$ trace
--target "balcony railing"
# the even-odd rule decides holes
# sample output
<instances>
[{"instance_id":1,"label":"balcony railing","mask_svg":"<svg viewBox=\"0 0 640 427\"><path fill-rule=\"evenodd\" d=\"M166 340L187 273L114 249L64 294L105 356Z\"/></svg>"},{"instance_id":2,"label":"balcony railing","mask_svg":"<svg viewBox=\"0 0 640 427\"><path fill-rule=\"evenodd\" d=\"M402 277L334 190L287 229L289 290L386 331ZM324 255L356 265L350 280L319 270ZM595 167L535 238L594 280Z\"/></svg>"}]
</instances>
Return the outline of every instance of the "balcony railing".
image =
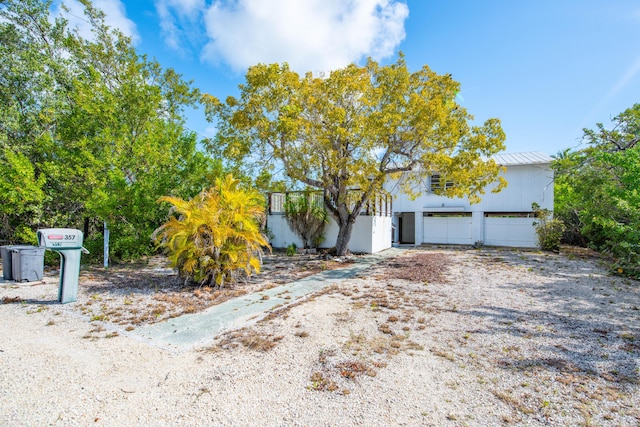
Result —
<instances>
[{"instance_id":1,"label":"balcony railing","mask_svg":"<svg viewBox=\"0 0 640 427\"><path fill-rule=\"evenodd\" d=\"M297 198L306 196L310 197L312 203L322 207L324 204L322 192L318 191L309 192L301 191L291 191L287 192L270 193L269 198L269 215L285 214L285 204L288 199L296 200ZM392 216L392 198L389 194L370 199L366 205L362 210L360 215L371 216Z\"/></svg>"}]
</instances>

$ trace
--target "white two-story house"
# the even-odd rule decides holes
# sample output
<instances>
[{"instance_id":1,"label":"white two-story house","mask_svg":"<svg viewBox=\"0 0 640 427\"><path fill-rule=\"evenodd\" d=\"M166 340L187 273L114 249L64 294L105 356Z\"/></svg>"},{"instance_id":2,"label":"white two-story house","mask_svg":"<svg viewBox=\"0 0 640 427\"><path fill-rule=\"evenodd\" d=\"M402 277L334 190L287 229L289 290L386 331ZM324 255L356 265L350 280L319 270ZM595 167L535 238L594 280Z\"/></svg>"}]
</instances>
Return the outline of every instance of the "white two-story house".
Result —
<instances>
[{"instance_id":1,"label":"white two-story house","mask_svg":"<svg viewBox=\"0 0 640 427\"><path fill-rule=\"evenodd\" d=\"M403 193L394 192L393 205L393 238L395 243L416 244L460 244L467 245L482 244L492 246L525 247L537 247L537 238L533 224L535 220L532 210L532 203L536 203L542 208L553 210L554 199L553 180L553 171L550 166L552 158L542 152L524 152L526 153L498 154L492 158L506 169L502 174L509 185L498 193L491 193L492 185L487 187L480 203L472 204L465 198L450 198L436 195L431 191L442 185L453 185L441 181L438 175L434 174L425 184L424 193L413 201ZM395 182L389 182L387 188L392 191L396 187Z\"/></svg>"}]
</instances>

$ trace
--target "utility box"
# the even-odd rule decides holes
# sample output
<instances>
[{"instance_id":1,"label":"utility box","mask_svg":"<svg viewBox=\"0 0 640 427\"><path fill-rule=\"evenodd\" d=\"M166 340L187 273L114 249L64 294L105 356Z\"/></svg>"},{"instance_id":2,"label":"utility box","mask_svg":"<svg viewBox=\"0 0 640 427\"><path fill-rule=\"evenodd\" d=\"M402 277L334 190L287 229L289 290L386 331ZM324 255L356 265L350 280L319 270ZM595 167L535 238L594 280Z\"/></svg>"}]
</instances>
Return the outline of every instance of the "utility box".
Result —
<instances>
[{"instance_id":1,"label":"utility box","mask_svg":"<svg viewBox=\"0 0 640 427\"><path fill-rule=\"evenodd\" d=\"M12 260L12 268L11 272L14 280L19 282L26 281L33 281L42 280L44 267L44 248L32 246L27 247L12 247L10 251Z\"/></svg>"},{"instance_id":2,"label":"utility box","mask_svg":"<svg viewBox=\"0 0 640 427\"><path fill-rule=\"evenodd\" d=\"M2 260L3 280L12 280L11 259L10 246L0 246L0 256Z\"/></svg>"},{"instance_id":3,"label":"utility box","mask_svg":"<svg viewBox=\"0 0 640 427\"><path fill-rule=\"evenodd\" d=\"M14 277L12 265L13 254L12 249L35 248L34 246L26 245L8 245L4 246L0 246L0 256L2 260L3 280L14 280Z\"/></svg>"},{"instance_id":4,"label":"utility box","mask_svg":"<svg viewBox=\"0 0 640 427\"><path fill-rule=\"evenodd\" d=\"M58 301L62 303L73 302L77 300L77 296L81 253L90 253L83 246L83 234L80 230L65 228L51 228L37 230L37 236L39 244L42 248L59 253L61 258L60 277L60 284L59 288Z\"/></svg>"}]
</instances>

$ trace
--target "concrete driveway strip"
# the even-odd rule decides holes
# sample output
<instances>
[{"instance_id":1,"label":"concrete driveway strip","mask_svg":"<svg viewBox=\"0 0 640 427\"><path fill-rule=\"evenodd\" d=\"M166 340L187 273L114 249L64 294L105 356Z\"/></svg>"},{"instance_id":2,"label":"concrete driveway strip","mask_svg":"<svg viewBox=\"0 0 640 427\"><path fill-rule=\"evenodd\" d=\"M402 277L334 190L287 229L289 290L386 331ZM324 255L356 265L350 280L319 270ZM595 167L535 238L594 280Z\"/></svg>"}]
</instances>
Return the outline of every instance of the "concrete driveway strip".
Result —
<instances>
[{"instance_id":1,"label":"concrete driveway strip","mask_svg":"<svg viewBox=\"0 0 640 427\"><path fill-rule=\"evenodd\" d=\"M275 306L292 304L308 295L320 290L331 284L335 284L354 277L361 272L385 259L399 255L405 249L391 248L378 253L356 258L355 262L344 268L333 270L328 270L282 285L257 293L239 297L211 307L199 313L187 314L158 323L142 327L132 331L130 335L137 335L153 345L175 350L186 350L212 342L221 333L251 325L263 319Z\"/></svg>"}]
</instances>

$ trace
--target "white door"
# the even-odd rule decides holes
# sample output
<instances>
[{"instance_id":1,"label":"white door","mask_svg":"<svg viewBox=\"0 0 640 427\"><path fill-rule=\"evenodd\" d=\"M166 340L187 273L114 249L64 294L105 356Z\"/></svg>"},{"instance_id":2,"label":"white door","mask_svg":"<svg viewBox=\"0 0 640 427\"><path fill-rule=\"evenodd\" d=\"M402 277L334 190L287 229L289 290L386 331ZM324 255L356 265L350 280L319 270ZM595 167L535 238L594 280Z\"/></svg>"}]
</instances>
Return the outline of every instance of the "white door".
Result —
<instances>
[{"instance_id":1,"label":"white door","mask_svg":"<svg viewBox=\"0 0 640 427\"><path fill-rule=\"evenodd\" d=\"M533 225L535 218L499 217L489 217L484 218L485 222L484 237L484 244L491 246L524 247L537 247L537 237L535 229Z\"/></svg>"},{"instance_id":2,"label":"white door","mask_svg":"<svg viewBox=\"0 0 640 427\"><path fill-rule=\"evenodd\" d=\"M473 244L473 235L472 218L471 213L425 213L423 220L423 243L450 244Z\"/></svg>"}]
</instances>

